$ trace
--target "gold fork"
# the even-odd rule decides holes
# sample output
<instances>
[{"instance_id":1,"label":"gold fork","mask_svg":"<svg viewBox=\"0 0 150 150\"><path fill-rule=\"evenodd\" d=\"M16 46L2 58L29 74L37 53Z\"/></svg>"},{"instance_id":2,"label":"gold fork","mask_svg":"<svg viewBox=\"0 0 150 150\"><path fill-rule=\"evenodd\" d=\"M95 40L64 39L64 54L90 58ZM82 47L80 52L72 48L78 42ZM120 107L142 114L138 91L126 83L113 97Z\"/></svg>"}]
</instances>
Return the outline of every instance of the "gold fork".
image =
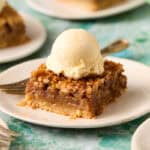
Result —
<instances>
[{"instance_id":1,"label":"gold fork","mask_svg":"<svg viewBox=\"0 0 150 150\"><path fill-rule=\"evenodd\" d=\"M23 95L25 92L26 83L27 83L29 79L24 79L24 80L13 83L7 84L1 84L0 87L1 91L11 94ZM108 47L103 48L101 52L103 56L105 56L121 51L127 48L129 45L128 41L124 39L120 39L116 41L107 46Z\"/></svg>"}]
</instances>

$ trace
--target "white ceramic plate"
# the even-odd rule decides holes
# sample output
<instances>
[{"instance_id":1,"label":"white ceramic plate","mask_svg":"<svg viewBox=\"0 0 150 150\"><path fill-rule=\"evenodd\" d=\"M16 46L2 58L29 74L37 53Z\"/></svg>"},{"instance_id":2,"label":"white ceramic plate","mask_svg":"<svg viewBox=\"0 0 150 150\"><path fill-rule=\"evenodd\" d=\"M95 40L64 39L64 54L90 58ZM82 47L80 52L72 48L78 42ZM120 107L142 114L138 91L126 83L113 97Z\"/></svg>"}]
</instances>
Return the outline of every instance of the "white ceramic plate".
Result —
<instances>
[{"instance_id":1,"label":"white ceramic plate","mask_svg":"<svg viewBox=\"0 0 150 150\"><path fill-rule=\"evenodd\" d=\"M36 124L47 126L67 128L92 128L108 126L119 124L132 120L141 116L149 112L150 112L150 92L149 94L150 86L150 80L149 76L150 72L150 68L142 64L124 59L114 58L110 58L113 60L121 63L124 65L128 79L128 89L126 93L124 93L122 97L120 97L118 101L110 105L103 114L95 119L77 119L73 120L68 117L61 115L40 110L33 110L29 108L24 108L15 105L25 97L21 96L9 95L4 93L0 93L0 110L5 113L22 120ZM21 80L30 76L30 72L35 69L36 69L38 65L45 61L45 59L38 59L34 60L20 64L9 69L0 74L0 84Z\"/></svg>"},{"instance_id":2,"label":"white ceramic plate","mask_svg":"<svg viewBox=\"0 0 150 150\"><path fill-rule=\"evenodd\" d=\"M47 15L60 18L67 19L85 19L89 19L102 18L114 15L119 14L123 12L125 12L138 7L144 4L144 0L126 0L128 1L124 3L107 9L94 12L90 12L84 11L80 9L66 6L66 5L61 4L57 2L55 1L57 0L44 0L46 1L40 0L28 0L29 5L34 9Z\"/></svg>"},{"instance_id":3,"label":"white ceramic plate","mask_svg":"<svg viewBox=\"0 0 150 150\"><path fill-rule=\"evenodd\" d=\"M25 57L33 53L38 50L42 46L46 39L46 32L43 26L39 21L34 18L30 16L25 14L21 14L24 20L24 22L26 26L26 30L27 34L31 39L31 41L25 44L18 46L16 46L8 48L0 49L0 64L20 59L21 58Z\"/></svg>"},{"instance_id":4,"label":"white ceramic plate","mask_svg":"<svg viewBox=\"0 0 150 150\"><path fill-rule=\"evenodd\" d=\"M141 125L140 126L136 131L134 135L133 134L132 143L132 150L150 150L150 118L147 120Z\"/></svg>"}]
</instances>

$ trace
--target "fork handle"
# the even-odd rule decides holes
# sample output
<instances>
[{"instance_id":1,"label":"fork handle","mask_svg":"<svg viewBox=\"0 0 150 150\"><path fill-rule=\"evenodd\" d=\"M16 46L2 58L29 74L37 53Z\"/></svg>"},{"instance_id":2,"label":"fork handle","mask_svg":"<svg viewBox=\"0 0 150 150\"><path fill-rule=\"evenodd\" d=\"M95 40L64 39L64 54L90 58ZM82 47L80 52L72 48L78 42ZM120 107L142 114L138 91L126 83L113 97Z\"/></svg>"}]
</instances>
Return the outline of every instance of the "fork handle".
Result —
<instances>
[{"instance_id":1,"label":"fork handle","mask_svg":"<svg viewBox=\"0 0 150 150\"><path fill-rule=\"evenodd\" d=\"M118 52L119 52L129 47L129 42L127 40L123 39L120 39L116 41L106 47L101 50L102 55L105 56Z\"/></svg>"}]
</instances>

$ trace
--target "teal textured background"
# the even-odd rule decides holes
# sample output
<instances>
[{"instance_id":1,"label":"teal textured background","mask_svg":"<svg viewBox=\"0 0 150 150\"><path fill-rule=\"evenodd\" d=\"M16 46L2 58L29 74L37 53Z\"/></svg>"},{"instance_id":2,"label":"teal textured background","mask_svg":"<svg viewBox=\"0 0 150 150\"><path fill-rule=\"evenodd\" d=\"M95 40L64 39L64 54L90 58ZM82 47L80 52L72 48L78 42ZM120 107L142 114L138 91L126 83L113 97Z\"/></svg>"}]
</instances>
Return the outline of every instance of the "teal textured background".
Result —
<instances>
[{"instance_id":1,"label":"teal textured background","mask_svg":"<svg viewBox=\"0 0 150 150\"><path fill-rule=\"evenodd\" d=\"M37 52L30 56L18 61L4 64L0 65L0 72L7 68L21 62L35 58L47 56L50 52L51 45L55 39L57 35L66 29L71 28L83 28L91 32L96 36L100 43L101 47L103 47L112 41L121 37L129 40L131 44L129 49L114 55L120 57L136 60L150 66L150 6L145 5L135 10L117 16L104 19L100 19L87 21L70 21L53 18L43 15L29 8L26 1L10 0L10 3L17 9L26 13L30 14L41 21L47 30L48 36L47 40L42 48ZM150 117L150 114L128 123L121 125L110 127L105 128L89 129L80 130L70 129L66 129L50 128L38 126L18 120L2 113L0 115L8 124L10 128L20 133L21 136L14 141L11 146L11 150L130 150L131 138L135 130L146 118Z\"/></svg>"}]
</instances>

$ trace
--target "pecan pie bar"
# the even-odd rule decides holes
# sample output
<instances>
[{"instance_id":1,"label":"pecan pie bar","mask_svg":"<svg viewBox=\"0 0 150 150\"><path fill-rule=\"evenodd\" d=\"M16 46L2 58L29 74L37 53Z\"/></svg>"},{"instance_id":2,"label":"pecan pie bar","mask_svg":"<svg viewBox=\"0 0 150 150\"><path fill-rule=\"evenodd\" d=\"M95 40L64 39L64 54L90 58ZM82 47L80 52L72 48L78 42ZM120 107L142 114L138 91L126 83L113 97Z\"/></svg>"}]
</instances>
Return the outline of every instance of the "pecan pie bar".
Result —
<instances>
[{"instance_id":1,"label":"pecan pie bar","mask_svg":"<svg viewBox=\"0 0 150 150\"><path fill-rule=\"evenodd\" d=\"M1 13L0 11L0 48L5 48L7 47L19 45L25 43L29 41L29 37L27 37L25 29L25 26L22 17L8 4L6 4L3 9Z\"/></svg>"},{"instance_id":2,"label":"pecan pie bar","mask_svg":"<svg viewBox=\"0 0 150 150\"><path fill-rule=\"evenodd\" d=\"M40 108L40 109L60 114L67 115L74 118L79 117L87 118L91 118L95 117L103 112L107 105L108 105L112 102L114 102L117 98L121 96L122 92L126 89L127 84L127 80L125 75L123 74L124 70L121 64L106 60L104 63L104 70L103 74L96 76L87 77L76 80L63 76L62 74L58 75L47 69L45 64L40 65L38 69L33 72L31 77L27 84L26 89L25 100L21 101L19 105L24 106L28 106L34 109Z\"/></svg>"},{"instance_id":3,"label":"pecan pie bar","mask_svg":"<svg viewBox=\"0 0 150 150\"><path fill-rule=\"evenodd\" d=\"M73 6L85 9L86 10L94 11L107 8L108 7L114 6L115 5L123 2L126 0L57 0L65 4L68 4L68 7L70 4L71 8Z\"/></svg>"}]
</instances>

